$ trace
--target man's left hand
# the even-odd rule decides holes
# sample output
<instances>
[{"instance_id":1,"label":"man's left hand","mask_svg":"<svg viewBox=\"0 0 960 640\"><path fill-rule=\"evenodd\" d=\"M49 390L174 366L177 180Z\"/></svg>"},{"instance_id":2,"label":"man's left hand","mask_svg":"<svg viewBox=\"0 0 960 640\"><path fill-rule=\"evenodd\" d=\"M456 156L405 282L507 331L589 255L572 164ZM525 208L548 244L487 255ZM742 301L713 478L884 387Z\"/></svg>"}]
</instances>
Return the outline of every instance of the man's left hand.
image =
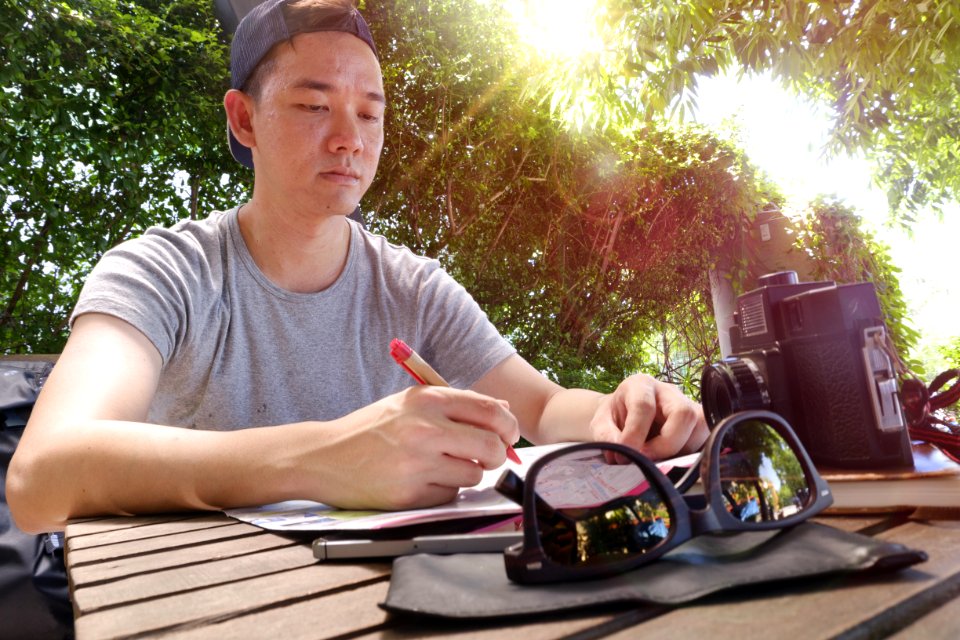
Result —
<instances>
[{"instance_id":1,"label":"man's left hand","mask_svg":"<svg viewBox=\"0 0 960 640\"><path fill-rule=\"evenodd\" d=\"M590 431L594 440L618 443L635 448L648 457L659 460L699 450L707 438L709 431L701 407L688 398L674 385L659 381L649 375L638 374L625 379L614 392L603 397L590 423Z\"/></svg>"}]
</instances>

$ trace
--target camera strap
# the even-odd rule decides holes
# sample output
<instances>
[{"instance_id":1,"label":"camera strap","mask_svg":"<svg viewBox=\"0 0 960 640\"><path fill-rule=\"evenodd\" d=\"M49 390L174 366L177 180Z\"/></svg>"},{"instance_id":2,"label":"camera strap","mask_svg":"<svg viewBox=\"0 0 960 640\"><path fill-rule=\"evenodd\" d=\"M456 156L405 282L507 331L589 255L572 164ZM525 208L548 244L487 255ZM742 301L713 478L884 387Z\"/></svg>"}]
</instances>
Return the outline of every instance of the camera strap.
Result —
<instances>
[{"instance_id":1,"label":"camera strap","mask_svg":"<svg viewBox=\"0 0 960 640\"><path fill-rule=\"evenodd\" d=\"M931 407L934 411L951 405L960 401L960 369L952 369L939 374L929 385ZM949 381L955 379L954 384L949 387L944 389Z\"/></svg>"},{"instance_id":2,"label":"camera strap","mask_svg":"<svg viewBox=\"0 0 960 640\"><path fill-rule=\"evenodd\" d=\"M926 442L935 446L954 461L960 462L960 425L937 416L937 412L960 401L960 368L953 368L938 374L928 386L914 373L908 367L898 355L889 337L887 335L880 345L891 359L901 382L900 396L908 426L908 433L912 439ZM954 384L948 386L952 379Z\"/></svg>"},{"instance_id":3,"label":"camera strap","mask_svg":"<svg viewBox=\"0 0 960 640\"><path fill-rule=\"evenodd\" d=\"M925 441L936 446L946 455L955 461L960 462L960 425L946 420L938 416L936 412L957 402L960 398L960 369L951 369L940 374L927 386L917 377L912 375L903 381L901 393L903 406L908 420L908 430L911 438ZM951 380L955 380L951 386L947 386Z\"/></svg>"}]
</instances>

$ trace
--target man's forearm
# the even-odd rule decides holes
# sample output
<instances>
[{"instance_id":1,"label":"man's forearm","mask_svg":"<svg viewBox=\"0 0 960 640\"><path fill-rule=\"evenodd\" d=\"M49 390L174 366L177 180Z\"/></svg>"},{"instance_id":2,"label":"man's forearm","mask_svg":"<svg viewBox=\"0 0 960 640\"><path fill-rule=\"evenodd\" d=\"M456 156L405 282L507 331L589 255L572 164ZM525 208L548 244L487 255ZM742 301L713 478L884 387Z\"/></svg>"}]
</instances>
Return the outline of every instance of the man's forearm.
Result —
<instances>
[{"instance_id":1,"label":"man's forearm","mask_svg":"<svg viewBox=\"0 0 960 640\"><path fill-rule=\"evenodd\" d=\"M538 444L544 444L568 441L589 441L594 439L590 429L591 422L604 395L598 392L584 389L561 389L551 396L544 406L536 432L530 434L531 440Z\"/></svg>"},{"instance_id":2,"label":"man's forearm","mask_svg":"<svg viewBox=\"0 0 960 640\"><path fill-rule=\"evenodd\" d=\"M28 454L15 456L8 472L7 496L17 523L24 531L61 530L68 519L92 515L145 513L187 509L214 509L278 501L296 493L289 461L298 430L307 428L303 424L225 432L204 431L139 423L96 420L58 430L56 446L34 446Z\"/></svg>"},{"instance_id":3,"label":"man's forearm","mask_svg":"<svg viewBox=\"0 0 960 640\"><path fill-rule=\"evenodd\" d=\"M470 391L423 386L397 393L335 420L306 422L222 432L160 426L131 421L41 421L41 415L32 419L8 474L8 500L18 524L27 531L59 530L68 519L88 515L140 513L187 509L215 509L270 503L294 498L314 500L347 509L406 509L426 507L454 500L460 487L476 485L481 480L483 470L498 467L505 459L504 441L514 441L519 433L516 420L503 403Z\"/></svg>"}]
</instances>

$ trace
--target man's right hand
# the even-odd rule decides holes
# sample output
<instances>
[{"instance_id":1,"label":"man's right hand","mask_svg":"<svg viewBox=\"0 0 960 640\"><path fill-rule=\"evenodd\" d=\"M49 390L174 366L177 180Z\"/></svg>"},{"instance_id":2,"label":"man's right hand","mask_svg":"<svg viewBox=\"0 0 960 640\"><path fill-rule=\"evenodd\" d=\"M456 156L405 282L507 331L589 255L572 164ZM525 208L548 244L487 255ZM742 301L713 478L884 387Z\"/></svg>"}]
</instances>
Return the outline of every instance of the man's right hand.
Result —
<instances>
[{"instance_id":1,"label":"man's right hand","mask_svg":"<svg viewBox=\"0 0 960 640\"><path fill-rule=\"evenodd\" d=\"M474 392L440 387L418 386L387 397L338 420L312 425L309 440L315 446L303 449L300 464L303 475L303 495L344 508L404 509L429 506L453 500L461 487L473 486L481 480L483 471L501 466L505 459L505 443L514 443L519 437L518 425L506 402Z\"/></svg>"}]
</instances>

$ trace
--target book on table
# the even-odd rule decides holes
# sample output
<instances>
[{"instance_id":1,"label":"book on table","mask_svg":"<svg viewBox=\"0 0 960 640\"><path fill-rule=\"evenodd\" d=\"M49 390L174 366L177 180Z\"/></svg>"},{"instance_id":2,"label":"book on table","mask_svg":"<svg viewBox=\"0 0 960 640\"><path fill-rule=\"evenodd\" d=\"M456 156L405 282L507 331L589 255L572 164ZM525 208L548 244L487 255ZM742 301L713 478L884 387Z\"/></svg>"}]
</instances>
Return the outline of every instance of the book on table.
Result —
<instances>
[{"instance_id":1,"label":"book on table","mask_svg":"<svg viewBox=\"0 0 960 640\"><path fill-rule=\"evenodd\" d=\"M950 459L932 445L916 442L913 445L914 468L882 470L848 470L819 468L820 473L829 484L834 496L834 503L828 512L835 513L860 513L906 511L921 507L948 508L960 508L960 465Z\"/></svg>"},{"instance_id":2,"label":"book on table","mask_svg":"<svg viewBox=\"0 0 960 640\"><path fill-rule=\"evenodd\" d=\"M840 469L817 466L818 472L829 484L833 497L833 504L825 511L829 515L856 515L913 511L918 508L951 509L960 509L960 464L953 461L933 446L926 443L914 442L912 446L914 464L912 468L889 469ZM689 493L703 493L702 485L699 479Z\"/></svg>"}]
</instances>

